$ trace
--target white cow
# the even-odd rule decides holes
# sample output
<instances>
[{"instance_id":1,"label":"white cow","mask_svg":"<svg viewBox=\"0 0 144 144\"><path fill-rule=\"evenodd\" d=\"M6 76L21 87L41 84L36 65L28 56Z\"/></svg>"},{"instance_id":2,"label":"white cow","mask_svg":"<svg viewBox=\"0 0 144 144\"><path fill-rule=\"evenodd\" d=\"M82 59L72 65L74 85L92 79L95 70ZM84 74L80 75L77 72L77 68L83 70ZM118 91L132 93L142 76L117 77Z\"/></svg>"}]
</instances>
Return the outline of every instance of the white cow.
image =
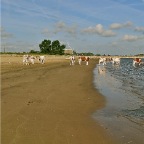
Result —
<instances>
[{"instance_id":1,"label":"white cow","mask_svg":"<svg viewBox=\"0 0 144 144\"><path fill-rule=\"evenodd\" d=\"M106 58L104 58L100 57L99 60L99 66L102 62L103 65L106 65Z\"/></svg>"},{"instance_id":2,"label":"white cow","mask_svg":"<svg viewBox=\"0 0 144 144\"><path fill-rule=\"evenodd\" d=\"M29 65L28 55L23 55L23 66L24 64Z\"/></svg>"},{"instance_id":3,"label":"white cow","mask_svg":"<svg viewBox=\"0 0 144 144\"><path fill-rule=\"evenodd\" d=\"M114 58L112 58L112 64L116 64L119 65L120 63L120 58L116 57Z\"/></svg>"},{"instance_id":4,"label":"white cow","mask_svg":"<svg viewBox=\"0 0 144 144\"><path fill-rule=\"evenodd\" d=\"M29 65L30 63L33 64L34 64L34 60L37 59L33 56L25 55L23 55L23 64Z\"/></svg>"},{"instance_id":5,"label":"white cow","mask_svg":"<svg viewBox=\"0 0 144 144\"><path fill-rule=\"evenodd\" d=\"M70 65L74 65L75 63L75 57L74 56L70 56L69 60L70 58Z\"/></svg>"},{"instance_id":6,"label":"white cow","mask_svg":"<svg viewBox=\"0 0 144 144\"><path fill-rule=\"evenodd\" d=\"M45 62L45 56L39 56L37 57L39 62L42 64L46 63Z\"/></svg>"},{"instance_id":7,"label":"white cow","mask_svg":"<svg viewBox=\"0 0 144 144\"><path fill-rule=\"evenodd\" d=\"M29 60L32 64L34 64L34 60L37 58L33 56L31 56L30 55Z\"/></svg>"},{"instance_id":8,"label":"white cow","mask_svg":"<svg viewBox=\"0 0 144 144\"><path fill-rule=\"evenodd\" d=\"M102 62L103 65L105 65L113 60L112 59L111 57L102 57L104 58L100 57L99 60L99 66Z\"/></svg>"}]
</instances>

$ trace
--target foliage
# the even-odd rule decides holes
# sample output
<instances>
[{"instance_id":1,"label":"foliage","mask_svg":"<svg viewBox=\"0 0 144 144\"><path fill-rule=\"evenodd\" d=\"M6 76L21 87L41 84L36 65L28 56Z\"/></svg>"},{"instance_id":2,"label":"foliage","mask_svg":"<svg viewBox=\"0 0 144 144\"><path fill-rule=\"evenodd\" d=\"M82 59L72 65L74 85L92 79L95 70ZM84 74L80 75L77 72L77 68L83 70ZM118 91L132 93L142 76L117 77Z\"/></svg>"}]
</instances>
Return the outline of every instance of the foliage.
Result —
<instances>
[{"instance_id":1,"label":"foliage","mask_svg":"<svg viewBox=\"0 0 144 144\"><path fill-rule=\"evenodd\" d=\"M53 55L57 54L62 55L64 54L64 50L66 46L64 45L60 45L60 42L57 40L56 40L52 42L50 41L52 40L44 40L40 43L42 44L39 44L40 50L41 53Z\"/></svg>"},{"instance_id":2,"label":"foliage","mask_svg":"<svg viewBox=\"0 0 144 144\"><path fill-rule=\"evenodd\" d=\"M94 54L90 52L86 53L77 53L77 55L90 56L94 56Z\"/></svg>"},{"instance_id":3,"label":"foliage","mask_svg":"<svg viewBox=\"0 0 144 144\"><path fill-rule=\"evenodd\" d=\"M96 54L96 56L102 56L100 54Z\"/></svg>"},{"instance_id":4,"label":"foliage","mask_svg":"<svg viewBox=\"0 0 144 144\"><path fill-rule=\"evenodd\" d=\"M138 55L134 55L137 56L144 56L144 54L136 54Z\"/></svg>"},{"instance_id":5,"label":"foliage","mask_svg":"<svg viewBox=\"0 0 144 144\"><path fill-rule=\"evenodd\" d=\"M31 53L35 54L36 53L41 53L38 51L32 50L31 49L29 53Z\"/></svg>"}]
</instances>

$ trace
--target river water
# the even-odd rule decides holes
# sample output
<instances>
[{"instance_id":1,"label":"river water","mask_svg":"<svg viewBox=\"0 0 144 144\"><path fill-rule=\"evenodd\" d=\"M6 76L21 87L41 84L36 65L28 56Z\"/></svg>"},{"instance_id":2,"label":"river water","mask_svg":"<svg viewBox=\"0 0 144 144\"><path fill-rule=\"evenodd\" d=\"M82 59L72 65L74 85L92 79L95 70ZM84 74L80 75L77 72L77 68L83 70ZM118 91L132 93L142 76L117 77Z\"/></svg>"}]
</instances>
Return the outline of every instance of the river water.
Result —
<instances>
[{"instance_id":1,"label":"river water","mask_svg":"<svg viewBox=\"0 0 144 144\"><path fill-rule=\"evenodd\" d=\"M120 65L114 65L110 63L106 63L108 64L104 66L102 65L97 65L95 69L94 70L94 84L96 89L98 89L101 94L105 96L107 103L106 101L106 106L102 109L95 112L93 116L96 120L98 120L103 127L114 137L118 140L120 144L132 143L133 144L143 144L144 142L144 66L140 66L134 67L132 64L132 59L130 58L121 58L121 60ZM141 60L144 61L144 59Z\"/></svg>"}]
</instances>

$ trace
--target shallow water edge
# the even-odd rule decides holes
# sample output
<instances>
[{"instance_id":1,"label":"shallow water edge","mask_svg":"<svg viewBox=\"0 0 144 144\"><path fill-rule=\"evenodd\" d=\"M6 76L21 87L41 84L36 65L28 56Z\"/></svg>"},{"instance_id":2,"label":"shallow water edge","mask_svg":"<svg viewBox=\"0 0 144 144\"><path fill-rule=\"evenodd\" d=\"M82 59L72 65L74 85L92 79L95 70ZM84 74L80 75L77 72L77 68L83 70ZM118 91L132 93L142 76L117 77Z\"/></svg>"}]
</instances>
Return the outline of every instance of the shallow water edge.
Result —
<instances>
[{"instance_id":1,"label":"shallow water edge","mask_svg":"<svg viewBox=\"0 0 144 144\"><path fill-rule=\"evenodd\" d=\"M98 121L108 132L109 133L118 140L120 144L130 143L137 144L143 144L144 142L143 133L144 135L144 106L143 95L141 95L141 92L137 94L131 90L127 90L131 87L131 83L127 77L124 81L118 74L116 75L115 76L109 64L107 67L103 66L98 66L98 64L94 70L94 84L96 89L105 97L107 102L105 107L102 109L95 112L92 117ZM124 86L126 83L126 81L130 82L129 85ZM109 68L111 70L106 70Z\"/></svg>"}]
</instances>

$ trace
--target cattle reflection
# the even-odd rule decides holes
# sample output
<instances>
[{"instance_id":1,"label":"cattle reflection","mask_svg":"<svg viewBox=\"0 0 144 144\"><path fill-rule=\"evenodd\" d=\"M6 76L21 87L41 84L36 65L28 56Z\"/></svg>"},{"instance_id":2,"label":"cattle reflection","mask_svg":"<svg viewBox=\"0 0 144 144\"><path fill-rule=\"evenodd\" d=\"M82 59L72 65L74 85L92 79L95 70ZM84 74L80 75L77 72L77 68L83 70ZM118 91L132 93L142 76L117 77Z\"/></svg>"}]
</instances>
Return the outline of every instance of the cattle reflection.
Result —
<instances>
[{"instance_id":1,"label":"cattle reflection","mask_svg":"<svg viewBox=\"0 0 144 144\"><path fill-rule=\"evenodd\" d=\"M105 75L106 71L106 68L103 66L98 66L98 73L101 75Z\"/></svg>"}]
</instances>

